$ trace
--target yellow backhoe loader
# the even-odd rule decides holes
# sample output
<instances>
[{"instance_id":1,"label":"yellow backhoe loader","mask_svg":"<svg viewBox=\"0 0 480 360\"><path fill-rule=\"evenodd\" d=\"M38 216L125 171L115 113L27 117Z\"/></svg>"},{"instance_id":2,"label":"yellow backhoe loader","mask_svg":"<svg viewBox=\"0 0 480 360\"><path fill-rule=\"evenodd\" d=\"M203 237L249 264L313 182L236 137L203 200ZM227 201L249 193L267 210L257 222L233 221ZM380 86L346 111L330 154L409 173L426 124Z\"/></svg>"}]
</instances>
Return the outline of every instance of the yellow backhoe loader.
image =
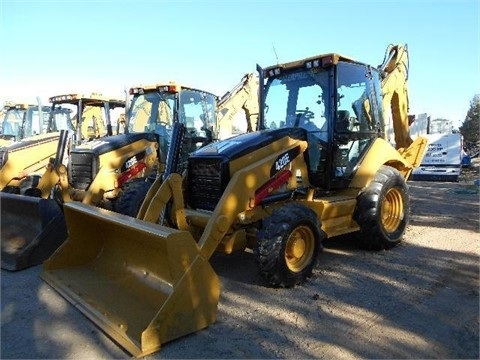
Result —
<instances>
[{"instance_id":1,"label":"yellow backhoe loader","mask_svg":"<svg viewBox=\"0 0 480 360\"><path fill-rule=\"evenodd\" d=\"M40 106L29 104L6 101L2 109L0 115L0 147L8 146L17 141L19 141L26 137L32 136L32 130L34 130L31 125L36 125L40 121L35 121L35 124L32 123L32 118L40 119L42 112L46 112L47 117L50 109L44 106L38 105ZM29 129L27 124L31 124ZM39 130L36 134L40 134Z\"/></svg>"},{"instance_id":2,"label":"yellow backhoe loader","mask_svg":"<svg viewBox=\"0 0 480 360\"><path fill-rule=\"evenodd\" d=\"M158 166L156 171L148 173L124 183L122 186L120 195L117 200L114 210L123 213L129 213L131 206L136 207L135 203L144 199L140 197L134 200L134 197L138 195L138 189L150 186L154 179L162 175L166 170L166 164L170 146L174 138L173 125L178 122L184 124L186 130L179 140L183 143L181 153L175 154L180 162L184 162L188 153L196 150L200 147L209 143L213 140L216 123L215 113L216 101L216 96L206 91L172 82L168 83L159 83L132 87L129 92L132 97L127 118L131 132L149 132L153 131L159 134L157 142L158 152Z\"/></svg>"},{"instance_id":3,"label":"yellow backhoe loader","mask_svg":"<svg viewBox=\"0 0 480 360\"><path fill-rule=\"evenodd\" d=\"M225 139L241 133L251 132L256 125L258 114L258 79L255 74L250 73L243 76L241 80L235 87L220 98L214 98L211 94L207 97L208 101L192 101L196 98L184 93L180 97L179 108L185 107L185 112L179 109L178 114L182 115L179 122L186 124L172 136L168 137L170 144L166 143L166 138L161 144L163 151L161 151L162 156L160 171L145 178L138 178L126 183L116 204L115 211L127 215L135 217L153 182L157 179L164 179L172 172L182 172L185 168L186 161L188 154L211 142ZM155 95L162 86L155 85L138 89L134 88L130 91L134 94L131 116L137 124L136 118L142 116L150 116L153 103L159 94ZM180 146L176 153L172 151L171 164L166 169L168 150L173 142L182 137L178 145L174 145L173 150ZM158 114L169 114L166 110L159 107ZM244 111L245 116L238 118L240 110ZM161 181L156 181L156 187L160 186Z\"/></svg>"},{"instance_id":4,"label":"yellow backhoe loader","mask_svg":"<svg viewBox=\"0 0 480 360\"><path fill-rule=\"evenodd\" d=\"M2 223L2 268L9 270L19 270L42 262L67 237L61 207L64 202L75 201L106 208L128 215L135 216L152 182L173 168L165 168L170 141L180 141L181 150L170 154L176 171L180 171L189 153L217 139L220 127L216 117L216 96L204 91L172 83L133 87L129 90L132 97L127 118L117 122L125 127L121 135L98 138L104 134L111 135L112 131L109 111L123 103L92 94L89 99L74 95L65 95L52 98L55 104L88 105L83 112L82 121L77 128L77 140L67 153L69 139L66 132L62 132L56 155L51 161L41 179L23 192L24 196L2 196L2 216L6 219ZM232 115L239 109L252 108L253 115L248 114L247 120L253 119L255 107L239 85L229 95L222 98L219 109L226 110ZM30 219L29 231L12 226L27 209ZM90 109L99 109L102 105L105 110L107 126L100 122L100 115L92 113ZM184 124L185 131L173 135L172 126L176 121ZM249 76L241 80L248 87L253 78ZM226 124L232 129L232 118L222 122L222 126Z\"/></svg>"},{"instance_id":5,"label":"yellow backhoe loader","mask_svg":"<svg viewBox=\"0 0 480 360\"><path fill-rule=\"evenodd\" d=\"M258 102L258 92L259 84L258 77L253 73L246 73L239 83L231 90L218 99L216 112L217 112L218 123L217 136L218 140L224 140L234 135L238 135L244 133L251 132L256 129L258 118L259 107ZM246 122L241 119L236 120L241 109L245 115Z\"/></svg>"},{"instance_id":6,"label":"yellow backhoe loader","mask_svg":"<svg viewBox=\"0 0 480 360\"><path fill-rule=\"evenodd\" d=\"M66 130L74 133L76 117L71 118L72 109L59 106L73 101L65 98L71 95L50 98L51 107L20 104L16 104L7 115L2 125L4 137L10 136L14 141L9 145L0 149L0 154L2 159L0 172L0 191L12 193L23 193L21 186L26 187L23 183L33 176L39 177L43 174L45 167L56 153L59 138L60 130ZM80 111L84 118L96 117L101 120L101 113L98 107L89 105L90 99L85 98L83 106ZM80 136L82 139L89 138L93 136L86 127Z\"/></svg>"},{"instance_id":7,"label":"yellow backhoe loader","mask_svg":"<svg viewBox=\"0 0 480 360\"><path fill-rule=\"evenodd\" d=\"M121 214L79 203L65 203L65 213L69 235L67 241L44 263L41 277L135 357L158 351L162 344L206 327L215 321L221 284L208 260L215 251L227 253L252 249L261 275L270 286L292 287L306 280L315 265L324 239L343 234L354 234L363 245L373 249L388 249L401 242L408 223L410 206L406 179L422 158L427 143L422 137L410 143L407 113L394 110L407 108L406 76L396 76L396 72L406 71L402 65L407 55L405 46L397 45L391 47L382 67L376 68L341 55L332 53L258 69L260 77L258 131L240 135L205 146L188 157L186 170L181 174L176 171L152 186L135 219ZM391 111L399 137L395 148L385 139L383 119L386 107ZM381 89L388 84L393 97ZM391 75L397 84L390 85Z\"/></svg>"},{"instance_id":8,"label":"yellow backhoe loader","mask_svg":"<svg viewBox=\"0 0 480 360\"><path fill-rule=\"evenodd\" d=\"M74 149L81 143L105 135L111 134L110 117L110 110L117 107L124 107L124 101L107 98L97 94L88 95L76 94L68 94L50 98L51 106L47 114L48 118L38 117L41 121L33 127L39 129L41 135L31 136L0 150L0 159L4 160L0 172L0 184L4 187L0 193L1 223L0 235L2 252L1 265L3 269L17 270L39 263L51 254L66 237L65 223L61 207L51 195L52 186L46 191L42 192L45 183L51 178L49 174L53 163L64 166L70 140ZM27 125L24 129L31 128ZM76 112L75 116L70 116Z\"/></svg>"},{"instance_id":9,"label":"yellow backhoe loader","mask_svg":"<svg viewBox=\"0 0 480 360\"><path fill-rule=\"evenodd\" d=\"M56 148L55 142L58 138L58 134L47 133L46 126L50 112L50 107L40 105L31 105L22 103L6 102L3 108L4 112L1 121L0 150L0 191L9 192L19 192L20 186L24 181L28 175L42 170L42 169L48 161L48 157L52 148Z\"/></svg>"},{"instance_id":10,"label":"yellow backhoe loader","mask_svg":"<svg viewBox=\"0 0 480 360\"><path fill-rule=\"evenodd\" d=\"M25 103L21 103L10 101L6 101L3 106L0 112L0 146L6 146L14 142L22 139L22 127L26 122L26 115L29 109L30 111L30 118L33 108L37 111L41 111L45 109L45 107L40 107L36 105Z\"/></svg>"},{"instance_id":11,"label":"yellow backhoe loader","mask_svg":"<svg viewBox=\"0 0 480 360\"><path fill-rule=\"evenodd\" d=\"M76 126L76 132L71 142L66 140L59 142L59 147L56 153L56 157L51 160L37 187L31 190L31 195L45 199L53 198L59 203L72 200L81 201L89 194L88 189L92 186L90 177L95 175L91 173L97 171L96 167L103 165L100 161L102 154L112 155L120 151L119 149L132 143L135 139L127 138L128 129L125 128L126 124L118 127L118 119L115 133L112 124L115 111L125 112L125 100L116 99L97 94L93 94L87 98L80 95L73 95L61 96L54 98L66 104L85 107L80 121ZM152 163L155 163L156 155L154 153ZM102 199L102 194L95 194L98 198ZM107 168L105 172L113 171L115 170ZM90 193L94 193L93 189Z\"/></svg>"},{"instance_id":12,"label":"yellow backhoe loader","mask_svg":"<svg viewBox=\"0 0 480 360\"><path fill-rule=\"evenodd\" d=\"M57 151L37 185L24 191L25 196L2 196L2 268L9 270L18 270L38 264L51 254L67 236L62 209L64 202L76 201L105 208L126 211L122 206L122 194L151 175L164 172L166 158L174 121L186 124L187 132L181 139L185 144L182 157L210 141L216 122L214 117L216 96L207 92L173 83L134 87L129 91L133 96L127 116L119 121L124 127L123 133L102 138L102 134L112 135L111 120L107 120L107 126L101 126L99 114L84 113L71 147L67 132L62 132ZM53 99L57 104L61 100L66 104L101 105L107 110L123 105L124 101L108 101L99 95L86 98L73 95L65 95ZM29 229L15 226L23 213L29 213Z\"/></svg>"}]
</instances>

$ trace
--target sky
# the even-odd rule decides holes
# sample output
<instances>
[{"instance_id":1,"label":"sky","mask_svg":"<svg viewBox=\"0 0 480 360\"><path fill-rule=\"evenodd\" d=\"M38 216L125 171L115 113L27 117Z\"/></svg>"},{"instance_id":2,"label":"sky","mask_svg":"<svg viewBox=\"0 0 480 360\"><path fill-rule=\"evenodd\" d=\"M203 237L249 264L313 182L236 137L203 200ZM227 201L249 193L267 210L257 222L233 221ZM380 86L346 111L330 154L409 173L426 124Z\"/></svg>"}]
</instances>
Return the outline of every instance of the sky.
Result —
<instances>
[{"instance_id":1,"label":"sky","mask_svg":"<svg viewBox=\"0 0 480 360\"><path fill-rule=\"evenodd\" d=\"M122 98L131 86L173 81L222 95L238 84L244 74L255 71L257 63L263 67L325 53L335 52L375 66L381 64L388 44L407 44L409 52L410 66L408 85L411 114L428 113L431 117L451 120L457 128L464 121L474 95L480 93L480 0L401 0L393 1L371 0L288 0L212 0L208 1L166 0L95 1L91 0L0 0L0 104L7 100L35 103L38 96L45 104L50 96L68 93L84 93L97 92L107 96Z\"/></svg>"}]
</instances>

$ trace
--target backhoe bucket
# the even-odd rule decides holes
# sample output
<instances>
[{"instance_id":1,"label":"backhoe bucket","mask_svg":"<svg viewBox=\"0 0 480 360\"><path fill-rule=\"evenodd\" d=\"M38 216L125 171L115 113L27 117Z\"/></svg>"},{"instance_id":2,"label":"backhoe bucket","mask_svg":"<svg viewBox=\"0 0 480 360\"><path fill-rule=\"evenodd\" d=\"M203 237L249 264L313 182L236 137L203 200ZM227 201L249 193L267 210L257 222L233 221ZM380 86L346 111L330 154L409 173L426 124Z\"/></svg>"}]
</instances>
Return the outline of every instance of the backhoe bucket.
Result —
<instances>
[{"instance_id":1,"label":"backhoe bucket","mask_svg":"<svg viewBox=\"0 0 480 360\"><path fill-rule=\"evenodd\" d=\"M67 230L62 210L55 200L0 192L1 224L0 234L1 238L1 267L6 270L15 271L40 264L50 256L67 238Z\"/></svg>"},{"instance_id":2,"label":"backhoe bucket","mask_svg":"<svg viewBox=\"0 0 480 360\"><path fill-rule=\"evenodd\" d=\"M219 280L209 262L200 255L199 248L190 233L162 226L77 202L71 202L63 206L69 235L67 241L44 263L41 277L133 356L143 356L159 350L162 344L206 327L215 321L220 290Z\"/></svg>"}]
</instances>

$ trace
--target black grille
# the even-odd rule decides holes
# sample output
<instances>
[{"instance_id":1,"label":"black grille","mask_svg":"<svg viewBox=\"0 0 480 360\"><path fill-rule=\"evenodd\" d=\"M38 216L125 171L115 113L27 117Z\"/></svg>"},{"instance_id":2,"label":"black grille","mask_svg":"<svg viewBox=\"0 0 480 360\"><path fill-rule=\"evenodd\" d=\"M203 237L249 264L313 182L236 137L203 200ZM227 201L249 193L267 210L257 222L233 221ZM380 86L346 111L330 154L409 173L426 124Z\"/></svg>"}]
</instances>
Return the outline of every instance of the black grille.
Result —
<instances>
[{"instance_id":1,"label":"black grille","mask_svg":"<svg viewBox=\"0 0 480 360\"><path fill-rule=\"evenodd\" d=\"M92 153L71 153L68 168L69 183L73 188L81 190L86 190L89 186L95 177L98 171L98 166L96 156Z\"/></svg>"},{"instance_id":2,"label":"black grille","mask_svg":"<svg viewBox=\"0 0 480 360\"><path fill-rule=\"evenodd\" d=\"M190 158L188 164L188 202L191 207L198 209L210 210L213 211L221 197L228 182L228 170L225 162L220 158Z\"/></svg>"}]
</instances>

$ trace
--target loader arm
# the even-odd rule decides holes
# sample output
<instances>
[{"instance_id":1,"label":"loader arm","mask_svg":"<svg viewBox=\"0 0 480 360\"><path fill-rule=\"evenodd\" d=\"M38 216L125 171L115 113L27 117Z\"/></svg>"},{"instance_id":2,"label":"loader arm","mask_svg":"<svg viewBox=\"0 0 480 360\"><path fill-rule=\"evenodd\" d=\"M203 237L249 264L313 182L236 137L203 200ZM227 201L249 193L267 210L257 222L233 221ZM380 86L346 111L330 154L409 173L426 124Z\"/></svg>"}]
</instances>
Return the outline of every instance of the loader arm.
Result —
<instances>
[{"instance_id":1,"label":"loader arm","mask_svg":"<svg viewBox=\"0 0 480 360\"><path fill-rule=\"evenodd\" d=\"M199 223L203 225L202 233L198 240L201 255L207 260L211 257L229 229L236 220L239 214L252 209L258 205L256 199L258 195L258 190L278 177L280 173L272 175L271 169L282 155L293 151L297 156L291 159L293 165L298 161L303 162L303 156L298 155L305 153L307 146L306 141L286 136L265 147L257 149L251 154L232 161L230 165L232 174L227 186L212 213L207 213L202 210L187 209L182 190L182 178L180 174L173 173L158 187L158 191L152 196L146 210L141 219L148 222L158 222L169 203L173 202L172 212L177 228L183 230L192 230L188 227ZM215 145L215 143L204 151L210 152ZM289 178L280 181L288 183Z\"/></svg>"},{"instance_id":2,"label":"loader arm","mask_svg":"<svg viewBox=\"0 0 480 360\"><path fill-rule=\"evenodd\" d=\"M68 180L66 172L66 167L63 163L65 157L65 153L68 151L69 141L69 132L66 130L61 130L60 133L55 157L50 159L49 163L46 165L46 169L39 181L37 188L40 193L37 192L37 196L47 200L51 196L51 192L55 185L60 183L65 190L63 196L63 201L70 201L70 198L65 194L68 194Z\"/></svg>"}]
</instances>

